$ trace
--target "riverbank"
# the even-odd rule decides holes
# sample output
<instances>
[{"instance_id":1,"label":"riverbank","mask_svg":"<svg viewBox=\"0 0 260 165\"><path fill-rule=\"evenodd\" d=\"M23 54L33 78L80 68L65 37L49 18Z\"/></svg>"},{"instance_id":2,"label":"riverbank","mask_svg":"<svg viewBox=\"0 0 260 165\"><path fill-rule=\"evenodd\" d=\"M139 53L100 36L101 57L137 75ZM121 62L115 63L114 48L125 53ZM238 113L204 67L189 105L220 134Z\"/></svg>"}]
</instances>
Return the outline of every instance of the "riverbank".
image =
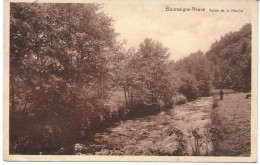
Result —
<instances>
[{"instance_id":1,"label":"riverbank","mask_svg":"<svg viewBox=\"0 0 260 165\"><path fill-rule=\"evenodd\" d=\"M246 93L238 93L232 94L224 95L224 100L219 100L219 97L217 96L214 97L214 102L213 104L214 108L211 115L212 121L213 126L220 130L221 134L214 144L215 155L220 156L250 156L250 148L251 142L250 144L251 118L251 99L246 99Z\"/></svg>"}]
</instances>

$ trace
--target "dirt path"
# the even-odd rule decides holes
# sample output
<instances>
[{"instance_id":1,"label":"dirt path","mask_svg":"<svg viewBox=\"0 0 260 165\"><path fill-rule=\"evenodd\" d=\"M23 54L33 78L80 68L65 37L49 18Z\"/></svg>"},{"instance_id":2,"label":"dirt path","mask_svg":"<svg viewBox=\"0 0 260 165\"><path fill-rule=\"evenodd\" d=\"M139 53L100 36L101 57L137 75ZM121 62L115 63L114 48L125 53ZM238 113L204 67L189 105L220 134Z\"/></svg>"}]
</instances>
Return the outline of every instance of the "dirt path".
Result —
<instances>
[{"instance_id":1,"label":"dirt path","mask_svg":"<svg viewBox=\"0 0 260 165\"><path fill-rule=\"evenodd\" d=\"M209 116L211 111L212 97L204 97L192 102L179 106L177 106L168 112L162 112L155 116L149 116L132 120L127 120L121 123L117 126L113 128L109 128L107 131L95 134L95 141L93 144L89 144L84 147L85 151L81 150L79 151L86 154L105 155L177 155L181 156L186 155L210 155L212 151L212 146L209 142L207 126L211 123Z\"/></svg>"}]
</instances>

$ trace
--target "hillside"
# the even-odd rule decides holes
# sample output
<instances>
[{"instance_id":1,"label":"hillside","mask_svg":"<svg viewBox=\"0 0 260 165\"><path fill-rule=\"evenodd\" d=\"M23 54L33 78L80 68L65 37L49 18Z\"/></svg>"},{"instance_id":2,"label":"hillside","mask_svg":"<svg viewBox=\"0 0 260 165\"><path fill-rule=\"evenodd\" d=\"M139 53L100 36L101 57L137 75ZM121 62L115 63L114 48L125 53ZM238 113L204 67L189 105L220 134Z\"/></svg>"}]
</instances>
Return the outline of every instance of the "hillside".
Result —
<instances>
[{"instance_id":1,"label":"hillside","mask_svg":"<svg viewBox=\"0 0 260 165\"><path fill-rule=\"evenodd\" d=\"M214 80L213 85L217 88L223 88L232 89L238 91L242 91L246 92L251 90L251 24L245 24L239 31L235 32L231 32L227 34L218 41L212 44L210 50L206 52L206 55L213 64L214 76Z\"/></svg>"}]
</instances>

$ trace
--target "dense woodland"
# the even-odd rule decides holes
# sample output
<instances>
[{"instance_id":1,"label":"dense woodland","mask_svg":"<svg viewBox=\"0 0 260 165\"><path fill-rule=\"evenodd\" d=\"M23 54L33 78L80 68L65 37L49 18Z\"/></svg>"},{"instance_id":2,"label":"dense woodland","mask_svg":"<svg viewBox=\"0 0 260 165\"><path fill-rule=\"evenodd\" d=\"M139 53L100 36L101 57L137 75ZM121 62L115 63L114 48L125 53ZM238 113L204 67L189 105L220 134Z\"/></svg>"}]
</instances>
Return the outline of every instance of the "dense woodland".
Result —
<instances>
[{"instance_id":1,"label":"dense woodland","mask_svg":"<svg viewBox=\"0 0 260 165\"><path fill-rule=\"evenodd\" d=\"M82 139L91 138L94 133L114 123L127 118L156 113L171 108L177 103L173 98L180 96L190 101L202 96L210 96L212 87L232 89L239 91L251 91L251 25L247 24L240 31L228 33L218 41L212 44L211 48L205 53L198 51L176 62L169 59L170 53L159 41L147 38L136 48L127 49L117 39L118 34L113 27L113 19L102 12L102 6L98 4L43 4L11 3L10 20L10 154L17 154L53 154L63 146L69 146ZM118 103L113 100L113 96L121 91L124 102Z\"/></svg>"},{"instance_id":2,"label":"dense woodland","mask_svg":"<svg viewBox=\"0 0 260 165\"><path fill-rule=\"evenodd\" d=\"M206 52L206 55L213 64L214 69L214 74L213 83L215 87L220 88L235 89L233 90L247 92L251 90L251 24L246 24L239 31L235 32L230 32L221 37L220 41L216 41L216 42L212 44L210 50Z\"/></svg>"}]
</instances>

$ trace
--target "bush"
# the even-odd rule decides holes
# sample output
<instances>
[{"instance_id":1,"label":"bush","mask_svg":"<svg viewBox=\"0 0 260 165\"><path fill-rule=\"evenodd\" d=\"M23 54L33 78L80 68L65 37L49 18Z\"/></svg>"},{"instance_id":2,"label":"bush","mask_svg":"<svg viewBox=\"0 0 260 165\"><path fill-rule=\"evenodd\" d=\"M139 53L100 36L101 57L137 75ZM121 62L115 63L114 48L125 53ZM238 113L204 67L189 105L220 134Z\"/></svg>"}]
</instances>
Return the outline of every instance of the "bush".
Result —
<instances>
[{"instance_id":1,"label":"bush","mask_svg":"<svg viewBox=\"0 0 260 165\"><path fill-rule=\"evenodd\" d=\"M161 109L159 105L155 103L151 104L147 104L140 102L136 102L138 103L133 103L133 104L130 108L129 106L129 111L126 116L127 118L131 118L142 117L148 115L153 115L159 113Z\"/></svg>"},{"instance_id":2,"label":"bush","mask_svg":"<svg viewBox=\"0 0 260 165\"><path fill-rule=\"evenodd\" d=\"M184 95L187 99L188 101L193 100L197 98L199 93L198 84L198 83L194 76L190 74L184 74L184 76L183 74L181 78L180 76L181 83L182 82L178 89L178 91L179 93Z\"/></svg>"},{"instance_id":3,"label":"bush","mask_svg":"<svg viewBox=\"0 0 260 165\"><path fill-rule=\"evenodd\" d=\"M65 145L71 145L76 141L93 137L94 133L108 126L108 124L118 120L118 112L110 112L111 107L107 105L108 100L100 98L94 94L89 93L86 96L86 92L83 88L70 87L65 85L59 88L53 84L52 88L45 88L38 97L33 92L32 95L33 100L28 101L27 111L22 112L21 107L17 107L18 111L10 111L10 154L39 154L40 152L43 154L48 154L53 153Z\"/></svg>"},{"instance_id":4,"label":"bush","mask_svg":"<svg viewBox=\"0 0 260 165\"><path fill-rule=\"evenodd\" d=\"M179 95L174 96L172 100L173 102L173 104L178 105L185 104L187 102L187 98L182 94L177 94Z\"/></svg>"},{"instance_id":5,"label":"bush","mask_svg":"<svg viewBox=\"0 0 260 165\"><path fill-rule=\"evenodd\" d=\"M192 100L196 99L197 97L197 91L196 87L191 85L192 84L185 84L179 88L179 92L183 94L189 101Z\"/></svg>"}]
</instances>

